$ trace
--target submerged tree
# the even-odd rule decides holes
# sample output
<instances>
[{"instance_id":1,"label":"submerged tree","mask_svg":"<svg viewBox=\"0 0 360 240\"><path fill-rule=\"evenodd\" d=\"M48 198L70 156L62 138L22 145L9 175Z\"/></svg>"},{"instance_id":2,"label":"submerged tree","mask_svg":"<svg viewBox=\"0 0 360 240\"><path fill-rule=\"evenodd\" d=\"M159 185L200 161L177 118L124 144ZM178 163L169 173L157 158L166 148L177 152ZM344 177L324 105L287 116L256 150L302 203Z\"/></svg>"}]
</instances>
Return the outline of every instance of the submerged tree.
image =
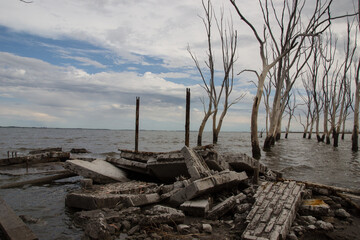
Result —
<instances>
[{"instance_id":1,"label":"submerged tree","mask_svg":"<svg viewBox=\"0 0 360 240\"><path fill-rule=\"evenodd\" d=\"M355 91L355 95L354 114L354 123L352 135L352 150L355 152L359 151L358 150L358 145L359 125L359 114L360 88L359 73L360 75L360 59L359 57L357 64L354 64L355 68L356 68L355 79L355 87L356 87Z\"/></svg>"},{"instance_id":2,"label":"submerged tree","mask_svg":"<svg viewBox=\"0 0 360 240\"><path fill-rule=\"evenodd\" d=\"M302 21L301 17L305 5L305 1L297 0L288 1L284 0L282 8L279 13L276 9L272 0L259 1L260 6L263 17L264 26L263 37L259 37L261 36L251 22L250 23L240 10L234 0L230 0L241 20L250 28L254 35L260 46L260 56L262 64L260 72L254 70L250 70L256 73L257 79L257 91L252 108L251 123L251 141L253 157L259 159L261 155L257 133L257 123L259 106L263 92L264 82L269 71L273 67L279 62L278 73L282 73L277 88L282 89L285 80L289 74L280 64L288 62L290 52L297 47L296 51L300 51L307 37L318 35L325 31L330 24L330 6L332 1L323 1L319 0L314 3L311 15L307 17L307 22ZM280 104L281 96L279 91L275 105L277 109L272 109L273 112L277 112L277 114L272 114L274 126L279 124L281 120L281 109L285 109L285 106ZM272 59L267 58L265 46L268 39L274 45L275 53ZM278 129L276 126L270 130L270 135L269 143ZM276 32L280 32L280 36L275 36Z\"/></svg>"},{"instance_id":3,"label":"submerged tree","mask_svg":"<svg viewBox=\"0 0 360 240\"><path fill-rule=\"evenodd\" d=\"M291 94L289 96L289 100L287 106L287 112L289 116L288 119L287 127L286 128L285 139L287 139L289 134L291 121L295 114L295 109L296 109L298 105L296 103L296 98L295 94L292 94L293 96L293 100L291 100Z\"/></svg>"},{"instance_id":4,"label":"submerged tree","mask_svg":"<svg viewBox=\"0 0 360 240\"><path fill-rule=\"evenodd\" d=\"M357 40L356 37L353 46L351 46L351 25L348 21L347 28L347 40L345 48L345 57L344 61L340 70L342 70L342 75L340 79L340 93L337 101L340 103L340 109L337 122L333 121L332 129L333 133L334 143L334 147L338 147L338 141L342 123L345 116L345 110L346 106L347 96L350 96L349 91L351 91L350 84L348 80L349 76L349 71L351 67L357 44L356 45ZM336 113L334 110L333 114L336 115ZM335 90L333 94L336 94Z\"/></svg>"},{"instance_id":5,"label":"submerged tree","mask_svg":"<svg viewBox=\"0 0 360 240\"><path fill-rule=\"evenodd\" d=\"M207 51L208 59L205 63L209 73L205 74L200 66L199 62L195 55L191 51L189 46L188 50L202 79L203 83L202 87L205 89L208 97L208 104L206 108L205 99L201 100L204 107L204 117L199 128L197 143L198 147L202 145L202 136L206 123L212 115L213 121L212 129L213 131L213 143L216 144L218 140L218 136L221 130L222 124L229 108L241 100L246 94L242 94L231 102L230 97L233 90L234 74L233 66L236 61L237 35L237 31L234 30L231 22L226 25L223 18L224 15L222 11L220 21L216 17L210 0L208 0L206 4L202 1L203 8L206 16L202 18L206 31L207 35L208 53ZM212 25L214 18L215 20L221 43L222 62L223 68L223 76L220 87L216 87L214 56L214 50L212 44ZM223 101L223 107L218 121L217 119L217 115L220 109L220 105ZM208 80L206 78L208 74Z\"/></svg>"}]
</instances>

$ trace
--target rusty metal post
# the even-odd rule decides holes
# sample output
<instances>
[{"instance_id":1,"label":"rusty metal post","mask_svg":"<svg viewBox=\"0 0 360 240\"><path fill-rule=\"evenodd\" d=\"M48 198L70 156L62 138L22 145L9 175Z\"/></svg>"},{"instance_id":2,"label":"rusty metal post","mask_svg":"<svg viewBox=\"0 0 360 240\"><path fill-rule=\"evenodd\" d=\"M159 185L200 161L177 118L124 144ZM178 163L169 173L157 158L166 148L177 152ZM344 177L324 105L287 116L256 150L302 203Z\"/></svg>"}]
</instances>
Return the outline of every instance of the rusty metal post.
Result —
<instances>
[{"instance_id":1,"label":"rusty metal post","mask_svg":"<svg viewBox=\"0 0 360 240\"><path fill-rule=\"evenodd\" d=\"M138 148L139 132L139 109L140 101L140 97L136 97L136 119L135 136L135 152L138 152Z\"/></svg>"},{"instance_id":2,"label":"rusty metal post","mask_svg":"<svg viewBox=\"0 0 360 240\"><path fill-rule=\"evenodd\" d=\"M188 148L189 146L190 128L190 88L187 88L186 91L186 114L185 131L185 144Z\"/></svg>"}]
</instances>

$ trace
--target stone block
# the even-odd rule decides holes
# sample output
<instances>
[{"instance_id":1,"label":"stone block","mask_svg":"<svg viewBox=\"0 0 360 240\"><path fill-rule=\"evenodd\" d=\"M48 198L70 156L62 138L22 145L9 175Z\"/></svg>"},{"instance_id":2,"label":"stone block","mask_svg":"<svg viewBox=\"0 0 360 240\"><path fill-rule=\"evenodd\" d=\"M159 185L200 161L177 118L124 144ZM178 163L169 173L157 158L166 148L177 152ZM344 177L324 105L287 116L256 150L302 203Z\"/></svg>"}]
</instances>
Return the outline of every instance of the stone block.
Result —
<instances>
[{"instance_id":1,"label":"stone block","mask_svg":"<svg viewBox=\"0 0 360 240\"><path fill-rule=\"evenodd\" d=\"M122 203L127 207L133 207L146 205L159 202L161 200L160 195L156 193L151 193L153 194L122 194L118 195L121 203Z\"/></svg>"},{"instance_id":2,"label":"stone block","mask_svg":"<svg viewBox=\"0 0 360 240\"><path fill-rule=\"evenodd\" d=\"M213 192L224 189L224 187L231 186L240 182L248 178L245 172L238 173L232 171L226 170L219 173L215 174L211 176L200 179L194 181L189 185L183 188L170 197L170 203L176 206L178 206L188 200L195 198L204 194Z\"/></svg>"},{"instance_id":3,"label":"stone block","mask_svg":"<svg viewBox=\"0 0 360 240\"><path fill-rule=\"evenodd\" d=\"M180 208L185 214L190 216L205 217L210 208L210 203L209 199L199 199L195 200L187 201L182 204L181 204Z\"/></svg>"},{"instance_id":4,"label":"stone block","mask_svg":"<svg viewBox=\"0 0 360 240\"><path fill-rule=\"evenodd\" d=\"M224 201L217 205L208 212L207 217L209 219L215 220L221 217L234 208L236 205L237 200L243 201L246 197L246 195L242 193L239 194L235 196L232 196L228 198Z\"/></svg>"},{"instance_id":5,"label":"stone block","mask_svg":"<svg viewBox=\"0 0 360 240\"><path fill-rule=\"evenodd\" d=\"M329 214L330 208L330 206L320 199L308 199L303 201L299 210L302 215L309 215L317 217L325 216Z\"/></svg>"},{"instance_id":6,"label":"stone block","mask_svg":"<svg viewBox=\"0 0 360 240\"><path fill-rule=\"evenodd\" d=\"M212 175L209 168L201 156L197 154L194 150L186 146L184 146L181 151L181 152L184 156L187 169L192 181L205 177Z\"/></svg>"}]
</instances>

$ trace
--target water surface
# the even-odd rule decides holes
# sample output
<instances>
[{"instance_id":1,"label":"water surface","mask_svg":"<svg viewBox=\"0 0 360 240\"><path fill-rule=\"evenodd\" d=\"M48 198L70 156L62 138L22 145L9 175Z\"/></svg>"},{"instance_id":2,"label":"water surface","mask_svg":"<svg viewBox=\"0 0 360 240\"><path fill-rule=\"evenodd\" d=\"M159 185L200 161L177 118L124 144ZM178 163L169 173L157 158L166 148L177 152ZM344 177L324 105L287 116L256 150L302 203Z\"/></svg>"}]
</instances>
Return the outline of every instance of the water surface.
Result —
<instances>
[{"instance_id":1,"label":"water surface","mask_svg":"<svg viewBox=\"0 0 360 240\"><path fill-rule=\"evenodd\" d=\"M353 188L360 188L360 154L351 152L351 135L346 135L344 141L340 140L339 147L335 148L330 145L319 143L314 139L303 139L301 134L290 134L288 139L283 139L276 143L270 152L262 152L261 161L272 169L283 172L285 178L317 182L330 185ZM109 156L118 156L118 149L134 149L134 131L108 130L66 129L11 128L0 128L0 158L7 158L7 151L16 151L20 155L25 155L32 150L53 147L62 147L64 152L74 148L85 148L92 153L80 156L102 158ZM64 200L67 192L79 188L76 177L59 181L54 185L32 186L26 186L22 188L0 190L0 194L18 215L26 215L40 219L37 223L29 224L30 227L40 239L79 239L82 234L80 230L73 227L71 223L72 211L65 207ZM139 151L169 151L182 149L184 143L184 132L178 131L140 131L139 144ZM219 137L219 147L222 152L239 152L251 155L250 133L222 132ZM10 182L17 181L39 176L34 175L16 176L0 175L0 185ZM196 146L196 132L190 132L190 146ZM211 144L211 133L204 133L204 144Z\"/></svg>"}]
</instances>

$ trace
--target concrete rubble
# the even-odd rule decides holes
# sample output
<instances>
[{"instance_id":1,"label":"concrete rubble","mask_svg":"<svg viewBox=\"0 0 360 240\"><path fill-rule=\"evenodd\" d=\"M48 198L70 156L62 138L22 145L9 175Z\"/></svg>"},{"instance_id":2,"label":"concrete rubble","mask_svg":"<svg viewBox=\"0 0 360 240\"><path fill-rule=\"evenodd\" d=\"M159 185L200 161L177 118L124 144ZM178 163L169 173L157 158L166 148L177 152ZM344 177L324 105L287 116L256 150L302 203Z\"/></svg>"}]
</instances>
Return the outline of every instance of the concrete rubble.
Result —
<instances>
[{"instance_id":1,"label":"concrete rubble","mask_svg":"<svg viewBox=\"0 0 360 240\"><path fill-rule=\"evenodd\" d=\"M318 185L312 185L281 179L281 174L268 168L262 164L259 165L260 185L253 185L251 180L257 161L243 154L218 154L212 145L194 148L184 147L179 151L156 153L121 150L120 158L107 158L106 161L89 159L82 161L78 159L69 160L64 164L68 170L83 177L79 182L80 188L68 193L65 200L66 206L76 211L72 222L84 231L83 239L230 239L305 239L315 232L323 231L332 232L339 228L351 225L359 197L356 192L347 193L334 188ZM45 151L35 154L47 154ZM23 218L27 221L31 218Z\"/></svg>"},{"instance_id":2,"label":"concrete rubble","mask_svg":"<svg viewBox=\"0 0 360 240\"><path fill-rule=\"evenodd\" d=\"M118 181L122 182L127 181L125 174L122 170L103 160L98 159L91 162L80 160L74 159L76 160L67 160L64 167L69 170L77 174L86 178L91 178L94 182L99 183L108 183Z\"/></svg>"}]
</instances>

